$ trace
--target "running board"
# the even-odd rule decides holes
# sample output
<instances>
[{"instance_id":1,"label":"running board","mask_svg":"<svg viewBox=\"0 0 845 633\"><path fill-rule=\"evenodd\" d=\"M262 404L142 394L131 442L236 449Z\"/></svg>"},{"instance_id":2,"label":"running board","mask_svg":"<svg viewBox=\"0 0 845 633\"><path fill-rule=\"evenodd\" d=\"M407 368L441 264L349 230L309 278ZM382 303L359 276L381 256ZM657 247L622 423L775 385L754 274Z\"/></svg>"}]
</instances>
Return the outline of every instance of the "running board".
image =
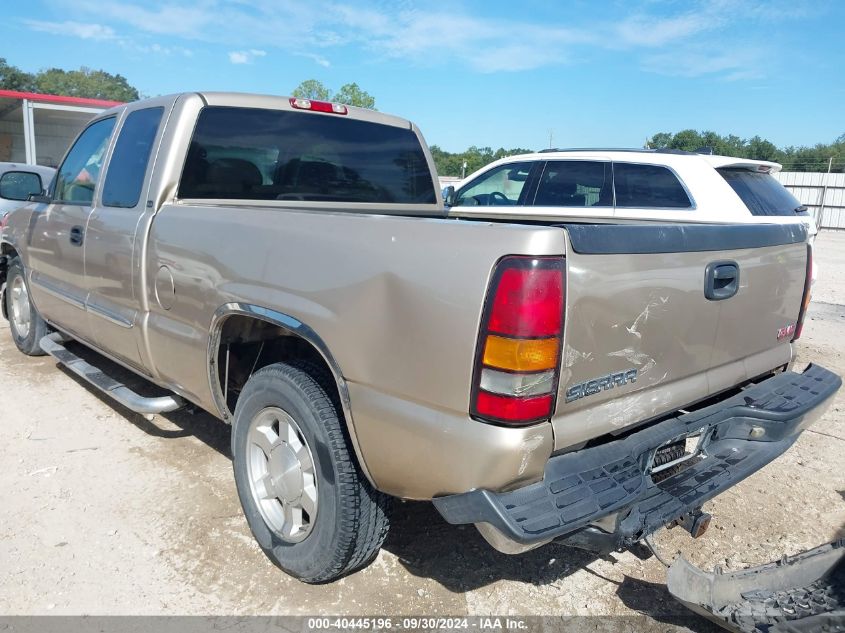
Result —
<instances>
[{"instance_id":1,"label":"running board","mask_svg":"<svg viewBox=\"0 0 845 633\"><path fill-rule=\"evenodd\" d=\"M117 381L64 347L62 333L56 332L45 336L40 341L40 347L46 352L71 371L125 407L140 414L149 415L173 411L181 408L184 404L183 400L177 396L143 397Z\"/></svg>"}]
</instances>

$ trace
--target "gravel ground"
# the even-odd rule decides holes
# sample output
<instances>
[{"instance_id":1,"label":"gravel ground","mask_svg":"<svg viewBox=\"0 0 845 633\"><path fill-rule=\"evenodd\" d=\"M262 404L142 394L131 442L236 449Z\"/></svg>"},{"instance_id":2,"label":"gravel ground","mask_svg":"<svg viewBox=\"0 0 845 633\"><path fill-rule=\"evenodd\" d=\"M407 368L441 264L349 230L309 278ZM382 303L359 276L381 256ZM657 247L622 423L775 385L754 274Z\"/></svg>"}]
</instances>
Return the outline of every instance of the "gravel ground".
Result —
<instances>
[{"instance_id":1,"label":"gravel ground","mask_svg":"<svg viewBox=\"0 0 845 633\"><path fill-rule=\"evenodd\" d=\"M0 332L0 499L0 614L351 614L649 615L657 630L685 611L665 592L663 566L654 558L642 560L629 552L602 558L554 544L517 557L502 556L487 546L473 528L449 526L427 503L397 504L391 534L377 560L366 569L331 585L307 586L290 579L267 561L254 542L241 513L232 478L227 427L207 414L172 413L150 422L112 404L46 358L28 358L17 352L7 331ZM699 567L737 569L797 553L845 534L845 389L827 414L784 456L704 507L715 516L710 530L696 542L678 529L657 533L655 541L667 557L682 553ZM822 232L816 249L820 275L805 333L798 345L798 363L814 361L845 375L845 233ZM697 631L713 628L703 619L689 626Z\"/></svg>"}]
</instances>

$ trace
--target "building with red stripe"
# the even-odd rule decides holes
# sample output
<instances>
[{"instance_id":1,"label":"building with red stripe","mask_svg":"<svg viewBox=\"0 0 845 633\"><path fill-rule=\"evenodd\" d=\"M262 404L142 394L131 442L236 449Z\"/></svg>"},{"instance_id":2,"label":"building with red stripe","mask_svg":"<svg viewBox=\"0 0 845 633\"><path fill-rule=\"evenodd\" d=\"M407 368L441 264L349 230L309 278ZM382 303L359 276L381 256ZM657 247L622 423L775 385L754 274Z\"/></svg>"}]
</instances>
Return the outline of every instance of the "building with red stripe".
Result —
<instances>
[{"instance_id":1,"label":"building with red stripe","mask_svg":"<svg viewBox=\"0 0 845 633\"><path fill-rule=\"evenodd\" d=\"M88 121L98 113L122 102L57 95L52 95L6 90L0 90L0 162L10 162L57 166L69 145Z\"/></svg>"}]
</instances>

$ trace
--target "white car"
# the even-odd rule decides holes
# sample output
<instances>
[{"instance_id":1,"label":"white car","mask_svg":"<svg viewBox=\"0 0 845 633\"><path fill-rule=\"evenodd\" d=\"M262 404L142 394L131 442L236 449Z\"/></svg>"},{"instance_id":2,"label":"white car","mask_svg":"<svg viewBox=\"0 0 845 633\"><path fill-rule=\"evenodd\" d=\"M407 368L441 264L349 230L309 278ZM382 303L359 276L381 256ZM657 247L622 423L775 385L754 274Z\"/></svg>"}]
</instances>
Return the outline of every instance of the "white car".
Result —
<instances>
[{"instance_id":1,"label":"white car","mask_svg":"<svg viewBox=\"0 0 845 633\"><path fill-rule=\"evenodd\" d=\"M816 233L816 225L804 206L771 175L782 168L778 163L671 150L579 149L575 150L549 150L503 158L484 167L464 179L454 191L447 187L443 194L453 216L499 216L503 218L570 221L587 220L713 223L805 223L811 242Z\"/></svg>"}]
</instances>

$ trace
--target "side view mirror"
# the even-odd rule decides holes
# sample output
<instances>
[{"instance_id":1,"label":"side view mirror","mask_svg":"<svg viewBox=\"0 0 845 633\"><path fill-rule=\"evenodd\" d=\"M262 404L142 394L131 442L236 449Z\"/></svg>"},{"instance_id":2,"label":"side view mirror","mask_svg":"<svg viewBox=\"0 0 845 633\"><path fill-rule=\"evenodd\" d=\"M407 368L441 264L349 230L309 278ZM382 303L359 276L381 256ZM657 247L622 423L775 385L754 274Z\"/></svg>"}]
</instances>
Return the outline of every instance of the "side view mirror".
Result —
<instances>
[{"instance_id":1,"label":"side view mirror","mask_svg":"<svg viewBox=\"0 0 845 633\"><path fill-rule=\"evenodd\" d=\"M27 201L32 193L43 193L43 187L41 179L39 175L33 172L23 171L6 171L0 178L0 197L7 200L18 201Z\"/></svg>"},{"instance_id":2,"label":"side view mirror","mask_svg":"<svg viewBox=\"0 0 845 633\"><path fill-rule=\"evenodd\" d=\"M53 201L51 197L43 193L35 194L33 193L28 196L27 201L32 202L44 204L48 204Z\"/></svg>"},{"instance_id":3,"label":"side view mirror","mask_svg":"<svg viewBox=\"0 0 845 633\"><path fill-rule=\"evenodd\" d=\"M445 206L449 207L454 206L456 199L456 191L454 185L449 185L442 190L442 196Z\"/></svg>"}]
</instances>

